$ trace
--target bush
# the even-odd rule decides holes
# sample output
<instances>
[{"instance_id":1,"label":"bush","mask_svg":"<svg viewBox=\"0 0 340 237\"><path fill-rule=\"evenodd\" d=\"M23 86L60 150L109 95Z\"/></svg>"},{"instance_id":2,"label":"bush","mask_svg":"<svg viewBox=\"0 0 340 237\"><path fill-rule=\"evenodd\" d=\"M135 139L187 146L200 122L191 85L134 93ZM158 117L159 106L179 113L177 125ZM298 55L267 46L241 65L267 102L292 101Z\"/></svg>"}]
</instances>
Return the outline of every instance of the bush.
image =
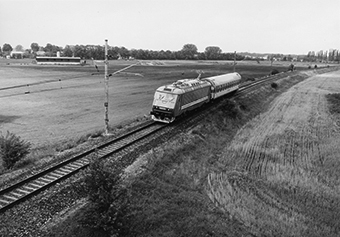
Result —
<instances>
[{"instance_id":1,"label":"bush","mask_svg":"<svg viewBox=\"0 0 340 237\"><path fill-rule=\"evenodd\" d=\"M276 69L273 69L270 73L270 75L274 75L279 73L280 72Z\"/></svg>"},{"instance_id":2,"label":"bush","mask_svg":"<svg viewBox=\"0 0 340 237\"><path fill-rule=\"evenodd\" d=\"M11 169L15 164L15 163L24 158L29 154L31 145L30 143L23 140L18 136L8 131L7 132L6 136L0 134L0 158L1 158L3 162L3 166L7 169Z\"/></svg>"},{"instance_id":3,"label":"bush","mask_svg":"<svg viewBox=\"0 0 340 237\"><path fill-rule=\"evenodd\" d=\"M113 236L118 236L123 230L124 215L125 215L129 200L128 195L127 188L122 185L121 177L123 170L121 165L119 162L111 161L102 161L96 160L91 162L90 166L85 177L85 186L91 202L91 207L85 212L85 217L82 221L83 225L96 229L101 229Z\"/></svg>"},{"instance_id":4,"label":"bush","mask_svg":"<svg viewBox=\"0 0 340 237\"><path fill-rule=\"evenodd\" d=\"M271 87L275 89L279 88L278 87L278 84L274 82L272 84L271 82Z\"/></svg>"},{"instance_id":5,"label":"bush","mask_svg":"<svg viewBox=\"0 0 340 237\"><path fill-rule=\"evenodd\" d=\"M328 103L328 107L331 114L340 114L340 93L335 93L337 94L330 94L326 95L326 98Z\"/></svg>"},{"instance_id":6,"label":"bush","mask_svg":"<svg viewBox=\"0 0 340 237\"><path fill-rule=\"evenodd\" d=\"M295 66L292 64L290 64L288 68L288 71L294 71L295 70Z\"/></svg>"}]
</instances>

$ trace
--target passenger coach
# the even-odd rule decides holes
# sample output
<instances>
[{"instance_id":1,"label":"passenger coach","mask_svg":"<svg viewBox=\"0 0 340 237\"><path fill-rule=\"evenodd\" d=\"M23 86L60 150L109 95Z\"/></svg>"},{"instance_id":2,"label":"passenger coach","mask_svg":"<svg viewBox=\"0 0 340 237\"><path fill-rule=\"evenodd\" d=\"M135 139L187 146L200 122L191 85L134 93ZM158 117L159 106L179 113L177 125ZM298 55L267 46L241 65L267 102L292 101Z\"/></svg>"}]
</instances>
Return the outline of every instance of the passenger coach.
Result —
<instances>
[{"instance_id":1,"label":"passenger coach","mask_svg":"<svg viewBox=\"0 0 340 237\"><path fill-rule=\"evenodd\" d=\"M227 94L235 91L238 90L241 79L241 78L240 74L235 72L236 73L232 73L215 76L203 79L201 80L205 80L211 83L212 87L212 91L211 96L212 94L212 99L216 99Z\"/></svg>"}]
</instances>

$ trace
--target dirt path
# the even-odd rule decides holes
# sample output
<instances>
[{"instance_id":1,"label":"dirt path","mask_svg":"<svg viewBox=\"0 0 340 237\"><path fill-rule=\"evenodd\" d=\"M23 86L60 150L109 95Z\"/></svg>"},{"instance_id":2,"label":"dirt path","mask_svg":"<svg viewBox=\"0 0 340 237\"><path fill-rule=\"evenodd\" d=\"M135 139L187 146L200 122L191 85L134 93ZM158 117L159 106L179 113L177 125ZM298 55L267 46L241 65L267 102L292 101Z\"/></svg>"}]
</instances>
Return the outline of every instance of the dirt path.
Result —
<instances>
[{"instance_id":1,"label":"dirt path","mask_svg":"<svg viewBox=\"0 0 340 237\"><path fill-rule=\"evenodd\" d=\"M296 85L273 101L269 110L255 118L242 128L235 137L231 145L225 152L225 156L230 156L237 162L233 171L210 174L208 181L210 186L209 195L216 202L218 206L233 217L240 220L248 227L253 229L254 234L282 234L290 236L305 236L310 228L307 220L320 218L324 223L318 221L316 226L313 230L314 234L334 233L334 227L330 218L334 218L334 211L339 212L337 205L331 204L340 199L340 182L339 178L340 164L339 151L340 133L339 120L329 113L327 105L326 95L332 93L340 93L340 71L336 71L311 77ZM310 200L320 207L318 213L305 209ZM296 198L295 203L291 198ZM276 190L280 189L281 193Z\"/></svg>"}]
</instances>

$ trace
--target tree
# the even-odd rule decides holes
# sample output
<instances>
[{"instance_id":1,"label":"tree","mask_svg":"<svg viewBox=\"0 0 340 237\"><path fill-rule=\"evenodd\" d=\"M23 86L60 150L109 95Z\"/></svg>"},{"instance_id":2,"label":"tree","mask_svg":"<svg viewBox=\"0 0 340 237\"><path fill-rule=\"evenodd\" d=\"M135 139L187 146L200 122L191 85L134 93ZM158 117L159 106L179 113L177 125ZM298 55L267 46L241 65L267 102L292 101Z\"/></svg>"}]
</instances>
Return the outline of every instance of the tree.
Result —
<instances>
[{"instance_id":1,"label":"tree","mask_svg":"<svg viewBox=\"0 0 340 237\"><path fill-rule=\"evenodd\" d=\"M73 51L71 47L72 46L66 45L63 51L63 55L67 57L69 57L73 56Z\"/></svg>"},{"instance_id":2,"label":"tree","mask_svg":"<svg viewBox=\"0 0 340 237\"><path fill-rule=\"evenodd\" d=\"M323 55L323 58L322 59L327 62L328 60L328 51L325 51Z\"/></svg>"},{"instance_id":3,"label":"tree","mask_svg":"<svg viewBox=\"0 0 340 237\"><path fill-rule=\"evenodd\" d=\"M13 49L11 45L6 43L3 45L3 52L11 52Z\"/></svg>"},{"instance_id":4,"label":"tree","mask_svg":"<svg viewBox=\"0 0 340 237\"><path fill-rule=\"evenodd\" d=\"M86 50L85 46L81 45L76 45L74 48L74 56L84 58L86 55Z\"/></svg>"},{"instance_id":5,"label":"tree","mask_svg":"<svg viewBox=\"0 0 340 237\"><path fill-rule=\"evenodd\" d=\"M185 58L186 59L194 59L194 57L197 53L198 49L197 48L194 44L185 44L182 49L181 52L182 50L183 55Z\"/></svg>"},{"instance_id":6,"label":"tree","mask_svg":"<svg viewBox=\"0 0 340 237\"><path fill-rule=\"evenodd\" d=\"M30 46L33 52L35 52L39 51L39 47L38 43L31 43L31 46Z\"/></svg>"},{"instance_id":7,"label":"tree","mask_svg":"<svg viewBox=\"0 0 340 237\"><path fill-rule=\"evenodd\" d=\"M1 134L0 135L0 159L1 157L4 163L4 167L8 169L12 168L16 162L24 158L30 152L30 148L31 144L30 143L23 140L18 136L14 134L7 131L6 137Z\"/></svg>"},{"instance_id":8,"label":"tree","mask_svg":"<svg viewBox=\"0 0 340 237\"><path fill-rule=\"evenodd\" d=\"M49 43L48 42L44 48L45 53L46 52L48 56L52 56L52 52L53 48L52 44Z\"/></svg>"},{"instance_id":9,"label":"tree","mask_svg":"<svg viewBox=\"0 0 340 237\"><path fill-rule=\"evenodd\" d=\"M53 45L52 46L52 52L55 56L57 53L58 52L62 52L63 50L63 48L59 46Z\"/></svg>"},{"instance_id":10,"label":"tree","mask_svg":"<svg viewBox=\"0 0 340 237\"><path fill-rule=\"evenodd\" d=\"M105 47L100 45L98 45L97 44L96 49L94 52L94 57L92 58L97 59L103 60L104 59L105 51ZM113 54L112 56L114 56Z\"/></svg>"},{"instance_id":11,"label":"tree","mask_svg":"<svg viewBox=\"0 0 340 237\"><path fill-rule=\"evenodd\" d=\"M15 51L19 52L23 52L24 50L23 46L22 45L18 45L15 47Z\"/></svg>"},{"instance_id":12,"label":"tree","mask_svg":"<svg viewBox=\"0 0 340 237\"><path fill-rule=\"evenodd\" d=\"M120 54L122 58L129 58L130 54L129 50L124 47L121 47L119 50L119 54Z\"/></svg>"},{"instance_id":13,"label":"tree","mask_svg":"<svg viewBox=\"0 0 340 237\"><path fill-rule=\"evenodd\" d=\"M52 52L52 46L53 48L52 44L48 43L47 43L44 49L46 50L44 51L51 52Z\"/></svg>"},{"instance_id":14,"label":"tree","mask_svg":"<svg viewBox=\"0 0 340 237\"><path fill-rule=\"evenodd\" d=\"M165 50L167 51L165 52L167 56L168 61L169 60L173 60L176 59L175 56L174 52L173 52L169 50Z\"/></svg>"},{"instance_id":15,"label":"tree","mask_svg":"<svg viewBox=\"0 0 340 237\"><path fill-rule=\"evenodd\" d=\"M208 46L207 48L206 46L205 52L204 52L206 56L207 59L211 59L215 60L220 58L219 57L222 52L222 51L219 47L215 46Z\"/></svg>"}]
</instances>

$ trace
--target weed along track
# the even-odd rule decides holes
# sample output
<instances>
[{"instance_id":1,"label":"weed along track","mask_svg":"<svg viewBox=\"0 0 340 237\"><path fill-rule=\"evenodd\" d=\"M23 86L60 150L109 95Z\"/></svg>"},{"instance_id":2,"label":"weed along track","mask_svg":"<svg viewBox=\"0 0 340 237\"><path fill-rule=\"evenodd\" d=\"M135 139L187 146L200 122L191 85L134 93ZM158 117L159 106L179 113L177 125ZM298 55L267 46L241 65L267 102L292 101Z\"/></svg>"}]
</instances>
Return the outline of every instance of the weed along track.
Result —
<instances>
[{"instance_id":1,"label":"weed along track","mask_svg":"<svg viewBox=\"0 0 340 237\"><path fill-rule=\"evenodd\" d=\"M159 124L151 122L147 122L141 127L137 129L97 147L80 154L39 173L32 176L0 191L0 212L4 211L40 192L53 185L73 175L79 171L86 168L88 166L92 159L102 159L117 153L127 148L131 148L137 142L147 137L164 128L165 124Z\"/></svg>"},{"instance_id":2,"label":"weed along track","mask_svg":"<svg viewBox=\"0 0 340 237\"><path fill-rule=\"evenodd\" d=\"M226 213L243 223L251 229L252 234L262 236L339 236L340 230L339 213L340 188L339 174L340 168L339 157L335 151L339 152L340 130L337 123L339 116L330 113L326 95L339 93L339 85L340 71L311 77L297 84L272 101L267 111L255 117L239 130L226 150L224 158L220 162L233 161L234 166L222 171L211 172L208 176L207 183L207 192L211 200Z\"/></svg>"}]
</instances>

